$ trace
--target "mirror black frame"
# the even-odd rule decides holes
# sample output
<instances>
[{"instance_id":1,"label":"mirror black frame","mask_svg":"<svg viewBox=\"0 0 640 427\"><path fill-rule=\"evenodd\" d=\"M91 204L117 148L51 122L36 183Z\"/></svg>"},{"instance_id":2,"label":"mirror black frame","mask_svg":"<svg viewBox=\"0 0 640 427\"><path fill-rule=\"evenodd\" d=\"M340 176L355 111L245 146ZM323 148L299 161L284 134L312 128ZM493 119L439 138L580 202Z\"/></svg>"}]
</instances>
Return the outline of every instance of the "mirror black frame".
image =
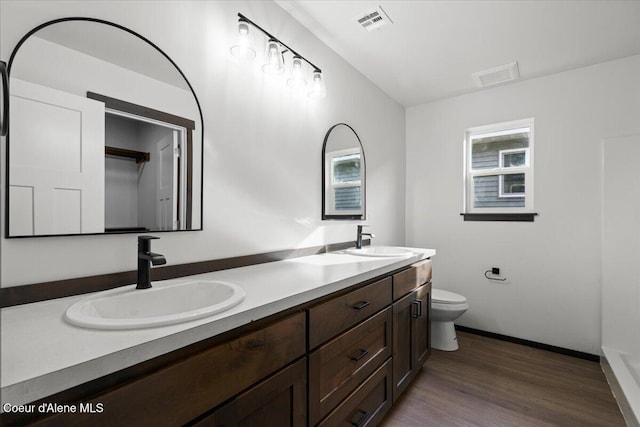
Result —
<instances>
[{"instance_id":1,"label":"mirror black frame","mask_svg":"<svg viewBox=\"0 0 640 427\"><path fill-rule=\"evenodd\" d=\"M2 87L2 116L0 119L0 136L6 136L8 129L8 121L9 99L9 85L7 65L4 61L0 61L0 76Z\"/></svg>"},{"instance_id":2,"label":"mirror black frame","mask_svg":"<svg viewBox=\"0 0 640 427\"><path fill-rule=\"evenodd\" d=\"M203 213L204 155L204 122L201 106L197 96L191 84L177 64L161 49L147 38L128 28L112 22L96 18L82 17L68 17L48 21L35 27L23 36L12 51L6 70L2 72L3 85L6 76L6 90L3 96L4 106L2 128L6 136L5 205L5 239L22 238L53 237L125 234L137 234L151 232L157 233L162 232L202 231L204 219ZM9 152L10 136L9 121L9 79L14 59L20 48L33 34L46 27L59 23L69 21L76 21L93 22L108 25L119 29L139 38L148 44L158 52L174 66L176 70L182 77L188 86L194 98L198 109L201 127L201 139L200 192L200 228L185 230L155 231L115 231L96 233L55 234L16 236L9 235Z\"/></svg>"},{"instance_id":3,"label":"mirror black frame","mask_svg":"<svg viewBox=\"0 0 640 427\"><path fill-rule=\"evenodd\" d=\"M323 142L321 162L322 178L322 190L322 220L366 220L366 204L367 200L366 191L366 161L364 149L359 136L355 130L349 125L345 123L337 123L328 130L326 134ZM361 185L364 197L364 203L362 209L362 214L330 214L332 215L326 214L326 190L325 186L326 180L325 158L327 142L332 131L337 127L342 125L348 127L353 132L357 139L361 149L363 166L364 166L363 181Z\"/></svg>"}]
</instances>

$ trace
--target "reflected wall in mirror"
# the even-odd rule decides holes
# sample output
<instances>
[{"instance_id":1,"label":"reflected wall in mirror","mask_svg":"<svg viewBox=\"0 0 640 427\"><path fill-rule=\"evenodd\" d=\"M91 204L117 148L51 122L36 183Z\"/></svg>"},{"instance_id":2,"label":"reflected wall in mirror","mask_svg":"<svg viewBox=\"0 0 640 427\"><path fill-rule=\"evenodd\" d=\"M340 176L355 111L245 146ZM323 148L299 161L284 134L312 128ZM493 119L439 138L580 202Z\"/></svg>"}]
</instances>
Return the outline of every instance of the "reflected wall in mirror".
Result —
<instances>
[{"instance_id":1,"label":"reflected wall in mirror","mask_svg":"<svg viewBox=\"0 0 640 427\"><path fill-rule=\"evenodd\" d=\"M364 151L359 137L352 127L344 123L340 123L331 127L325 136L322 153L322 181L323 185L322 220L336 219L349 220L365 220L366 206L366 167Z\"/></svg>"},{"instance_id":2,"label":"reflected wall in mirror","mask_svg":"<svg viewBox=\"0 0 640 427\"><path fill-rule=\"evenodd\" d=\"M48 22L32 30L19 42L9 60L10 108L7 166L6 237L16 237L160 231L202 230L202 167L203 163L202 114L195 94L183 74L169 57L151 42L127 28L105 21L86 18L70 18Z\"/></svg>"}]
</instances>

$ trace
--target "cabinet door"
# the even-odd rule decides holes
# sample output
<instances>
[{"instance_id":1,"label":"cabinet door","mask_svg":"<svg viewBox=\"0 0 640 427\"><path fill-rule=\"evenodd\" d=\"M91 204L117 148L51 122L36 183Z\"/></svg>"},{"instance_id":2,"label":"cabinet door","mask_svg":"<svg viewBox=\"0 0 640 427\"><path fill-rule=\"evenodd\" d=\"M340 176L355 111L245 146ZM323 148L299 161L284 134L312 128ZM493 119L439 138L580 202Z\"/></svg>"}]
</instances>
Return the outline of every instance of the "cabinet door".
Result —
<instances>
[{"instance_id":1,"label":"cabinet door","mask_svg":"<svg viewBox=\"0 0 640 427\"><path fill-rule=\"evenodd\" d=\"M416 289L412 303L414 306L412 314L413 318L413 338L412 342L413 346L412 350L416 371L421 368L431 354L430 319L430 312L431 302L430 297L431 283Z\"/></svg>"},{"instance_id":2,"label":"cabinet door","mask_svg":"<svg viewBox=\"0 0 640 427\"><path fill-rule=\"evenodd\" d=\"M240 427L244 426L251 427L257 426L272 427L302 427L306 425L306 383L306 358L297 362L275 375L250 389L216 411L212 417L201 422L198 427L204 426L227 427L236 426Z\"/></svg>"},{"instance_id":3,"label":"cabinet door","mask_svg":"<svg viewBox=\"0 0 640 427\"><path fill-rule=\"evenodd\" d=\"M393 398L394 402L406 388L421 368L431 353L430 340L430 295L431 283L417 289L393 304L393 330L394 334L393 365L393 377L394 383Z\"/></svg>"},{"instance_id":4,"label":"cabinet door","mask_svg":"<svg viewBox=\"0 0 640 427\"><path fill-rule=\"evenodd\" d=\"M412 374L414 370L414 358L411 350L412 346L412 336L413 320L412 316L414 304L411 303L415 298L415 292L412 292L393 304L393 389L393 400L395 401L406 387L413 377Z\"/></svg>"}]
</instances>

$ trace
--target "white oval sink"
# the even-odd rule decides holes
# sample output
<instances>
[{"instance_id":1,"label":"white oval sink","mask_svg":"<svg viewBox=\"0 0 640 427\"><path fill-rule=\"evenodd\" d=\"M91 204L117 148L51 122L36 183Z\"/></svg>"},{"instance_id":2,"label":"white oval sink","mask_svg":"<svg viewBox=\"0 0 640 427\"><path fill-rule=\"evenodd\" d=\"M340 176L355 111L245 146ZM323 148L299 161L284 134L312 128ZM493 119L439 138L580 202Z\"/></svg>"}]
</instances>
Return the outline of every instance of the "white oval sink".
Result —
<instances>
[{"instance_id":1,"label":"white oval sink","mask_svg":"<svg viewBox=\"0 0 640 427\"><path fill-rule=\"evenodd\" d=\"M244 300L246 294L242 288L232 283L217 281L192 281L165 285L154 283L152 288L137 290L134 285L103 292L76 302L67 309L64 319L77 326L96 329L132 329L175 324L205 317L230 309Z\"/></svg>"},{"instance_id":2,"label":"white oval sink","mask_svg":"<svg viewBox=\"0 0 640 427\"><path fill-rule=\"evenodd\" d=\"M414 253L408 249L398 247L376 246L368 246L360 249L352 248L346 250L347 254L355 255L373 257L404 257L414 255Z\"/></svg>"}]
</instances>

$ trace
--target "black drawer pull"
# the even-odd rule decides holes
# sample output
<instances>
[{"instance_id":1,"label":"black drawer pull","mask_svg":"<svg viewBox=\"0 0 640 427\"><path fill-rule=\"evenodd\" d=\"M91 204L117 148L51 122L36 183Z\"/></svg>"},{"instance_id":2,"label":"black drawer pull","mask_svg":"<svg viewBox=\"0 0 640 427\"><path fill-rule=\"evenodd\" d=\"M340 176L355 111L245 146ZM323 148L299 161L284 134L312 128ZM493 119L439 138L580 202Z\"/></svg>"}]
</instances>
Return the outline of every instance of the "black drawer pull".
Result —
<instances>
[{"instance_id":1,"label":"black drawer pull","mask_svg":"<svg viewBox=\"0 0 640 427\"><path fill-rule=\"evenodd\" d=\"M420 300L413 300L415 301L411 301L412 307L416 307L416 311L412 310L412 316L413 318L417 318L422 316L422 301Z\"/></svg>"},{"instance_id":2,"label":"black drawer pull","mask_svg":"<svg viewBox=\"0 0 640 427\"><path fill-rule=\"evenodd\" d=\"M372 303L369 301L362 301L358 303L355 305L351 307L358 310L360 310L370 305Z\"/></svg>"},{"instance_id":3,"label":"black drawer pull","mask_svg":"<svg viewBox=\"0 0 640 427\"><path fill-rule=\"evenodd\" d=\"M367 411L359 410L358 412L362 413L362 414L358 419L357 421L351 421L351 425L353 425L355 427L359 427L363 426L368 419L368 415L369 415Z\"/></svg>"},{"instance_id":4,"label":"black drawer pull","mask_svg":"<svg viewBox=\"0 0 640 427\"><path fill-rule=\"evenodd\" d=\"M361 349L359 354L356 356L349 357L354 361L358 361L360 360L368 354L368 351L364 349Z\"/></svg>"}]
</instances>

